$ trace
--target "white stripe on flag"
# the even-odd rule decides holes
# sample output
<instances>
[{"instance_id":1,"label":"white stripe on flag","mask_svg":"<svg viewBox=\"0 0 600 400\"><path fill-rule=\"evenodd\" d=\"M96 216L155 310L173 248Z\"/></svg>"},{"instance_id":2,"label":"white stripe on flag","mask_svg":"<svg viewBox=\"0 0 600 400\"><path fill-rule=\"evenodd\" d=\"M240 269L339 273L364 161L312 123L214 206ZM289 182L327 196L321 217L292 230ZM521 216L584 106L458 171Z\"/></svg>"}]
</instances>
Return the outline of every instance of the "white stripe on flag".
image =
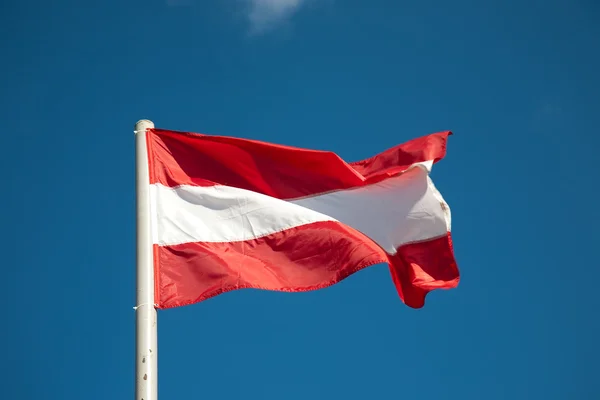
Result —
<instances>
[{"instance_id":1,"label":"white stripe on flag","mask_svg":"<svg viewBox=\"0 0 600 400\"><path fill-rule=\"evenodd\" d=\"M151 195L156 216L153 241L156 245L171 245L192 242L226 242L251 240L298 226L321 221L339 221L361 232L373 240L389 254L395 254L399 245L435 238L446 234L450 230L449 208L428 177L429 163L424 163L402 174L368 186L322 194L289 201L285 201L251 191L227 186L200 187L183 185L175 188L169 188L159 184L150 185Z\"/></svg>"}]
</instances>

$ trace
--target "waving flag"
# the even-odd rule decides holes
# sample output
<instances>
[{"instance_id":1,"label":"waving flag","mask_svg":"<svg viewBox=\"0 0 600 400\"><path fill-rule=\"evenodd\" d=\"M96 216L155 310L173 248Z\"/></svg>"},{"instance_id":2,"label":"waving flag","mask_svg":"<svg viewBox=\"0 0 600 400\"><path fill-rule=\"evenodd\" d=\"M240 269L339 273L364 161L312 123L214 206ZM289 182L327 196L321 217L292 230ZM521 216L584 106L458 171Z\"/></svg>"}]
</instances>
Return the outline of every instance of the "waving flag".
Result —
<instances>
[{"instance_id":1,"label":"waving flag","mask_svg":"<svg viewBox=\"0 0 600 400\"><path fill-rule=\"evenodd\" d=\"M347 163L334 153L297 148L243 139L152 129L146 132L149 165L150 205L155 278L155 301L159 309L193 304L231 290L250 288L292 292L309 291L333 285L357 271L374 264L387 263L400 298L410 307L421 308L429 291L457 287L459 272L453 255L450 231L450 210L428 175L433 165L445 156L448 132L435 133L402 144L363 161Z\"/></svg>"}]
</instances>

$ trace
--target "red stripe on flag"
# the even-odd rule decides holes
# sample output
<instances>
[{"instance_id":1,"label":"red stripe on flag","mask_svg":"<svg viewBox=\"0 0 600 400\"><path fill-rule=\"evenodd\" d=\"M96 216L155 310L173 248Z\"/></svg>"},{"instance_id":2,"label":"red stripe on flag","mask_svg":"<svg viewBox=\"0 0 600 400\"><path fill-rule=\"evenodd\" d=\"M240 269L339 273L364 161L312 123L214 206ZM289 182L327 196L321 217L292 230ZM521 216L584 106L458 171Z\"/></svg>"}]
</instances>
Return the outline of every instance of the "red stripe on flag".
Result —
<instances>
[{"instance_id":1,"label":"red stripe on flag","mask_svg":"<svg viewBox=\"0 0 600 400\"><path fill-rule=\"evenodd\" d=\"M418 308L423 307L426 294L433 289L447 289L457 287L460 275L453 256L450 234L444 237L402 246L398 249L398 253L392 256L387 254L371 240L356 230L337 222L318 222L293 228L253 240L224 243L188 243L162 247L154 245L158 255L155 260L158 307L163 309L193 304L228 291L249 288L289 292L309 291L327 287L337 283L359 270L377 263L388 263L400 297L409 307Z\"/></svg>"},{"instance_id":2,"label":"red stripe on flag","mask_svg":"<svg viewBox=\"0 0 600 400\"><path fill-rule=\"evenodd\" d=\"M281 199L290 199L370 184L405 170L414 163L432 160L437 161L445 156L447 136L452 132L441 132L418 138L392 148L366 160L348 164L333 152L303 149L251 140L227 137L151 129L148 133L148 146L150 154L150 182L172 187L183 185L210 186L217 184L250 190Z\"/></svg>"}]
</instances>

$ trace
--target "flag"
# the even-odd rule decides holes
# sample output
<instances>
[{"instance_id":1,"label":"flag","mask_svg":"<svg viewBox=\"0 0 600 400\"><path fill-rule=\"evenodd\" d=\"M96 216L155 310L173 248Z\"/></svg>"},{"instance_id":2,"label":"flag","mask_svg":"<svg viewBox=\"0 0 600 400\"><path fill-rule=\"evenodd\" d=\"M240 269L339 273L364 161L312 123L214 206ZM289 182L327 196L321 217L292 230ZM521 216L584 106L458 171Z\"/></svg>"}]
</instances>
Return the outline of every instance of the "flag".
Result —
<instances>
[{"instance_id":1,"label":"flag","mask_svg":"<svg viewBox=\"0 0 600 400\"><path fill-rule=\"evenodd\" d=\"M290 292L310 291L333 285L359 270L378 263L387 263L400 298L411 308L422 308L428 291L457 287L459 272L454 258L450 230L450 209L428 176L433 165L445 156L447 139L451 132L440 132L418 138L361 161L348 163L333 152L304 149L244 139L165 130L151 128L146 133L149 169L149 185L155 280L155 300L158 308L170 308L192 304L232 290L250 288Z\"/></svg>"}]
</instances>

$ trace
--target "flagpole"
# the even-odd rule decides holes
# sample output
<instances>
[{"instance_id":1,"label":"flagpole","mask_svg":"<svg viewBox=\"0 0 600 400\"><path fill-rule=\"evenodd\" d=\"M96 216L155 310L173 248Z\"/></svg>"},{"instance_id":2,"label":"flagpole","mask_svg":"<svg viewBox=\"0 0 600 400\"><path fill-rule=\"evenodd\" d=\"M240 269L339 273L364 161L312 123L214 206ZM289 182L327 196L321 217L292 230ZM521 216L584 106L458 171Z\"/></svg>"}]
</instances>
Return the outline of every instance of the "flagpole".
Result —
<instances>
[{"instance_id":1,"label":"flagpole","mask_svg":"<svg viewBox=\"0 0 600 400\"><path fill-rule=\"evenodd\" d=\"M136 170L136 232L137 300L135 309L136 315L136 353L135 400L157 400L157 313L155 308L154 289L153 248L150 221L149 171L146 130L154 127L153 121L145 120L139 120L135 126Z\"/></svg>"}]
</instances>

